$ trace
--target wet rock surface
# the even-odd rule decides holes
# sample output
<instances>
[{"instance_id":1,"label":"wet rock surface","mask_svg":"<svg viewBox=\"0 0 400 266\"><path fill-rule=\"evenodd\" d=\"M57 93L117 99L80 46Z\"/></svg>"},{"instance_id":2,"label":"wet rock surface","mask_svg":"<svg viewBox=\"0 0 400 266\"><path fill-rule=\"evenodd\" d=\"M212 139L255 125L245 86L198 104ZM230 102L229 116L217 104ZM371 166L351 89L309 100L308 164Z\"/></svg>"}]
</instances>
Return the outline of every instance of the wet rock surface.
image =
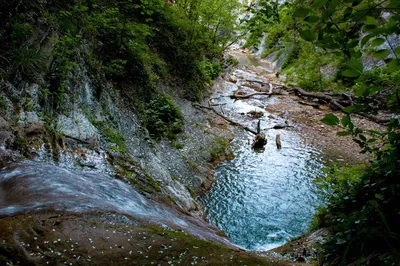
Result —
<instances>
[{"instance_id":1,"label":"wet rock surface","mask_svg":"<svg viewBox=\"0 0 400 266\"><path fill-rule=\"evenodd\" d=\"M1 160L4 165L15 151L28 158L41 162L53 163L64 168L77 170L90 171L114 175L136 187L148 197L170 203L186 211L202 215L194 196L208 190L214 177L210 148L217 138L228 138L231 134L226 130L215 130L211 125L214 118L194 108L191 103L177 96L174 100L181 109L185 120L184 132L179 135L177 140L166 140L158 141L151 139L134 109L129 97L122 97L109 82L101 85L105 87L100 96L96 91L92 78L83 64L79 67L71 81L70 91L60 103L61 113L54 119L45 114L49 106L41 106L39 96L43 88L37 84L23 82L15 87L11 84L1 84L6 90L0 92L3 108L0 112L0 134ZM132 164L136 170L131 172Z\"/></svg>"},{"instance_id":2,"label":"wet rock surface","mask_svg":"<svg viewBox=\"0 0 400 266\"><path fill-rule=\"evenodd\" d=\"M72 171L42 163L24 161L4 168L0 172L0 186L1 190L0 207L0 217L12 216L29 212L51 210L64 211L72 213L86 213L96 211L111 211L132 216L139 221L181 230L201 238L210 240L227 245L231 245L228 240L218 236L216 231L205 222L180 213L174 209L148 199L127 184L108 175Z\"/></svg>"},{"instance_id":3,"label":"wet rock surface","mask_svg":"<svg viewBox=\"0 0 400 266\"><path fill-rule=\"evenodd\" d=\"M276 259L264 258L236 249L231 249L221 245L196 238L183 232L171 229L155 227L145 223L140 223L131 217L113 213L89 213L84 216L79 215L51 212L46 212L12 217L0 219L0 265L163 265L288 265L284 263L280 263Z\"/></svg>"}]
</instances>

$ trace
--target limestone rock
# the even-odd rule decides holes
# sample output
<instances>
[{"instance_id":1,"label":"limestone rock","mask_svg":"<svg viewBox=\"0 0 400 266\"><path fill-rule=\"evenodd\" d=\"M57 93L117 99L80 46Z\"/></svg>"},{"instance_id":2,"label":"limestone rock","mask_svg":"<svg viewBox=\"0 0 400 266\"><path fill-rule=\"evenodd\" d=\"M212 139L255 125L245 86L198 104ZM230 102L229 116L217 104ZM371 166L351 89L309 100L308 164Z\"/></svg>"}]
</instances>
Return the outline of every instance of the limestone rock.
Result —
<instances>
[{"instance_id":1,"label":"limestone rock","mask_svg":"<svg viewBox=\"0 0 400 266\"><path fill-rule=\"evenodd\" d=\"M58 118L58 130L66 136L85 141L92 139L98 139L99 135L97 130L82 113L73 113L68 117L62 114Z\"/></svg>"}]
</instances>

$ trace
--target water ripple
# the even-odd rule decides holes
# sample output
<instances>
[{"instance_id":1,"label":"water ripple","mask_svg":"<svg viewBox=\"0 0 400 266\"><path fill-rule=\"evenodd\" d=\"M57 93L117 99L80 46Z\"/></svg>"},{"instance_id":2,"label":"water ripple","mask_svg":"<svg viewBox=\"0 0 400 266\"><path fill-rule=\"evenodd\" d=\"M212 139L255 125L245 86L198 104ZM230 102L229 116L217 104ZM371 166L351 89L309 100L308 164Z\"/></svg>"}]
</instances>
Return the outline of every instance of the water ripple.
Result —
<instances>
[{"instance_id":1,"label":"water ripple","mask_svg":"<svg viewBox=\"0 0 400 266\"><path fill-rule=\"evenodd\" d=\"M211 191L202 199L206 207L207 218L210 222L226 232L233 242L247 249L258 250L264 250L276 247L286 242L292 238L306 232L316 206L320 204L316 189L312 180L322 174L323 163L319 160L320 152L305 145L300 137L293 131L269 131L269 141L263 153L257 153L251 150L248 144L248 135L243 134L233 141L232 145L236 155L235 159L219 166L216 171L217 179ZM270 138L276 134L281 134L283 149L277 150L274 142Z\"/></svg>"}]
</instances>

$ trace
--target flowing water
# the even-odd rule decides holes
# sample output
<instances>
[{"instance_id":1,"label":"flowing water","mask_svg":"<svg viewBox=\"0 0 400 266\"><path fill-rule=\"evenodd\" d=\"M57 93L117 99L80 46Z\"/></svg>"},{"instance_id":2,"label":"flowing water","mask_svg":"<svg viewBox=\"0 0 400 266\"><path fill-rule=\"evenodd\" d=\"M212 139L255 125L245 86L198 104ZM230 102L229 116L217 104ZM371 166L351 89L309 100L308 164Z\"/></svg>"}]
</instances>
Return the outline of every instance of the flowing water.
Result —
<instances>
[{"instance_id":1,"label":"flowing water","mask_svg":"<svg viewBox=\"0 0 400 266\"><path fill-rule=\"evenodd\" d=\"M190 217L146 198L129 185L108 175L96 173L71 171L49 164L25 161L0 169L0 218L34 211L53 210L80 213L96 211L112 211L128 215L140 222L157 224L165 227L182 230L203 239L207 239L228 245L232 245L227 239L218 236L214 230L203 221Z\"/></svg>"},{"instance_id":2,"label":"flowing water","mask_svg":"<svg viewBox=\"0 0 400 266\"><path fill-rule=\"evenodd\" d=\"M234 243L246 249L255 250L267 250L283 244L293 238L307 232L309 224L315 211L315 207L320 204L315 185L311 180L323 174L322 170L324 166L320 159L322 156L320 152L305 144L295 128L287 128L280 130L269 129L265 131L268 141L264 151L258 152L252 150L249 142L254 136L242 131L237 134L232 144L236 158L219 166L216 171L217 179L210 192L202 198L206 207L207 219L214 225L226 232ZM236 101L226 97L239 87L244 80L250 80L260 78L245 71L236 71L235 75L239 78L236 84L227 81L213 96L213 103L221 106L224 113L232 119L254 129L258 120L251 119L246 113L250 111L262 112L264 116L261 120L261 128L270 128L277 124L283 124L290 116L290 111L282 110L283 116L272 117L262 108L278 100L267 96L258 96L248 100ZM281 134L282 150L277 150L275 142L276 134Z\"/></svg>"}]
</instances>

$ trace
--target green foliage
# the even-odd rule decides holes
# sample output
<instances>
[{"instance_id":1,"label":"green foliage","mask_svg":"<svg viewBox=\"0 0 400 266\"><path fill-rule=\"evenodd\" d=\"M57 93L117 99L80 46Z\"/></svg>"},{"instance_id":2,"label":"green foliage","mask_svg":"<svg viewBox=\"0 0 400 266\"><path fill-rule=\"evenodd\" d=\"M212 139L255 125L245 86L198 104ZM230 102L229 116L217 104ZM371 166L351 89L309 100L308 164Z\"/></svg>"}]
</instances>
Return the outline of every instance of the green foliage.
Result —
<instances>
[{"instance_id":1,"label":"green foliage","mask_svg":"<svg viewBox=\"0 0 400 266\"><path fill-rule=\"evenodd\" d=\"M182 149L186 146L184 144L174 141L172 141L171 144L171 146L177 149Z\"/></svg>"},{"instance_id":2,"label":"green foliage","mask_svg":"<svg viewBox=\"0 0 400 266\"><path fill-rule=\"evenodd\" d=\"M325 116L322 120L322 122L328 125L334 126L335 125L339 125L340 121L336 116L332 114L329 114Z\"/></svg>"},{"instance_id":3,"label":"green foliage","mask_svg":"<svg viewBox=\"0 0 400 266\"><path fill-rule=\"evenodd\" d=\"M88 66L92 75L98 80L97 89L101 93L103 76L110 79L127 94L132 97L142 97L141 101L146 102L151 98L149 93L154 91L160 79L169 81L185 96L189 99L195 100L200 98L205 88L205 79L208 83L215 77L222 60L221 52L235 36L233 29L237 26L235 10L240 4L236 1L178 1L170 4L163 0L101 1L93 0L71 1L61 1L49 0L44 4L37 1L22 0L17 3L12 1L4 3L0 23L0 76L7 79L16 77L49 85L43 92L42 101L46 103L46 108L61 112L59 108L67 93L71 98L70 82L75 73Z\"/></svg>"},{"instance_id":4,"label":"green foliage","mask_svg":"<svg viewBox=\"0 0 400 266\"><path fill-rule=\"evenodd\" d=\"M211 162L215 162L213 163L220 161L221 156L225 156L229 150L230 145L230 141L227 139L219 137L216 137L213 142L210 150L209 151L211 158Z\"/></svg>"},{"instance_id":5,"label":"green foliage","mask_svg":"<svg viewBox=\"0 0 400 266\"><path fill-rule=\"evenodd\" d=\"M121 133L120 133L115 129L109 126L109 123L108 123L104 121L92 121L92 123L108 140L109 141L117 145L109 147L110 149L123 153L127 152L127 148L125 142L125 140Z\"/></svg>"},{"instance_id":6,"label":"green foliage","mask_svg":"<svg viewBox=\"0 0 400 266\"><path fill-rule=\"evenodd\" d=\"M160 96L153 100L151 100L149 104L147 104L145 112L145 125L151 135L156 138L161 138L166 136L170 139L174 139L177 133L179 133L182 131L183 123L183 118L181 113L179 109L170 97L166 95L167 96Z\"/></svg>"},{"instance_id":7,"label":"green foliage","mask_svg":"<svg viewBox=\"0 0 400 266\"><path fill-rule=\"evenodd\" d=\"M19 136L17 136L15 140L15 145L16 145L18 150L22 153L25 153L27 151L28 145L28 141L25 137Z\"/></svg>"},{"instance_id":8,"label":"green foliage","mask_svg":"<svg viewBox=\"0 0 400 266\"><path fill-rule=\"evenodd\" d=\"M11 48L3 56L7 58L3 63L10 63L4 67L12 78L20 75L23 78L29 81L36 82L40 82L40 76L45 69L47 59L43 52L36 48L32 43L31 37L32 39L36 33L35 30L38 30L27 24L15 24L12 31L11 37L13 41Z\"/></svg>"},{"instance_id":9,"label":"green foliage","mask_svg":"<svg viewBox=\"0 0 400 266\"><path fill-rule=\"evenodd\" d=\"M339 126L344 130L337 134L341 136L351 135L354 141L359 144L363 153L371 153L376 157L364 171L355 171L346 169L339 171L333 169L328 177L320 181L321 188L328 189L327 198L327 207L321 209L316 217L318 227L326 227L332 232L332 237L322 246L325 255L322 259L326 264L333 265L355 263L363 265L371 254L380 254L374 258L374 265L389 265L394 262L398 261L400 244L400 231L397 225L400 218L400 200L397 196L400 192L400 185L398 181L400 174L400 126L399 119L392 119L386 131L366 130L355 127L349 114L340 119L334 115L329 114L323 120L326 124ZM349 113L357 111L357 107L346 108L345 111Z\"/></svg>"},{"instance_id":10,"label":"green foliage","mask_svg":"<svg viewBox=\"0 0 400 266\"><path fill-rule=\"evenodd\" d=\"M280 20L280 13L278 10L278 3L271 1L259 1L258 3L259 7L256 11L253 7L254 6L250 6L247 11L253 13L253 15L250 19L246 21L246 23L244 27L249 33L247 37L245 47L250 48L255 48L260 44L260 40L263 36L265 29L269 29L270 27L274 27L274 23L278 24ZM274 40L271 42L275 43L276 38L266 38L268 43L268 40Z\"/></svg>"},{"instance_id":11,"label":"green foliage","mask_svg":"<svg viewBox=\"0 0 400 266\"><path fill-rule=\"evenodd\" d=\"M295 41L292 45L292 46L287 49L288 50L284 60L281 66L282 68L283 69L284 69L292 65L296 59L297 60L299 58L300 48L299 43Z\"/></svg>"},{"instance_id":12,"label":"green foliage","mask_svg":"<svg viewBox=\"0 0 400 266\"><path fill-rule=\"evenodd\" d=\"M344 169L333 169L326 179L320 180L320 186L327 191L327 205L319 211L313 224L317 227L327 227L333 235L321 247L320 260L323 265L363 265L368 263L372 265L391 265L399 262L400 232L397 225L400 218L399 199L400 187L398 179L400 166L400 123L398 118L392 118L386 131L366 130L358 128L352 123L351 114L371 111L371 103L378 94L385 90L390 92L392 99L391 105L396 104L398 99L399 76L398 71L400 63L397 48L392 45L388 37L399 32L399 7L397 1L380 1L356 0L352 1L313 1L311 7L299 1L294 1L293 6L296 30L301 38L319 49L332 54L339 59L335 63L338 69L336 80L350 87L358 98L356 105L344 108L346 115L340 119L334 115L327 115L322 121L328 125L337 126L343 129L338 136L352 136L354 141L359 145L363 153L371 153L374 158L364 170ZM362 63L362 56L375 58L386 62L382 67L366 71ZM387 20L380 18L381 12L390 8L392 16ZM386 41L390 49L376 49ZM361 32L364 37L360 40Z\"/></svg>"},{"instance_id":13,"label":"green foliage","mask_svg":"<svg viewBox=\"0 0 400 266\"><path fill-rule=\"evenodd\" d=\"M217 78L222 70L221 63L222 62L216 61L205 60L200 63L200 68L204 76L208 82L210 82Z\"/></svg>"},{"instance_id":14,"label":"green foliage","mask_svg":"<svg viewBox=\"0 0 400 266\"><path fill-rule=\"evenodd\" d=\"M392 73L399 69L399 50L390 42L389 38L400 31L398 9L394 7L390 9L393 15L387 20L380 18L381 10L387 10L387 6L396 6L396 1L371 1L367 0L341 1L314 1L310 3L302 1L290 1L273 8L271 1L259 0L261 7L249 21L247 26L252 30L255 26L259 39L263 33L265 37L265 56L274 51L280 51L287 57L281 66L289 76L289 81L310 90L317 90L326 89L327 86L340 87L344 84L351 87L365 70L361 62L362 56L384 61L388 70ZM328 64L338 69L334 77L321 75L320 69ZM382 49L376 48L385 42L387 43L386 48ZM298 50L293 50L293 44L298 44ZM314 48L309 50L310 46L304 43L310 43ZM257 23L263 24L257 28ZM254 38L251 33L249 39ZM359 40L361 34L365 36ZM258 19L259 23L252 21Z\"/></svg>"}]
</instances>

